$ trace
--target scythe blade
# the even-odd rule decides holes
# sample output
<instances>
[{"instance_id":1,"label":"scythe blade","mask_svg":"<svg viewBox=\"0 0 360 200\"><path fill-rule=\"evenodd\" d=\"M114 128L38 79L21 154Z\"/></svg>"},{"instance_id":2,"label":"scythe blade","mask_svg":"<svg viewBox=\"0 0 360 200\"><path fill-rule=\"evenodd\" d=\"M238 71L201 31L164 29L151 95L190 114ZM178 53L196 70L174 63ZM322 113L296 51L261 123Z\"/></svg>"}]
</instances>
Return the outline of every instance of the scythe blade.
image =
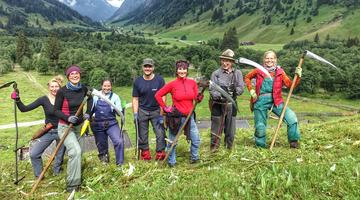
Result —
<instances>
[{"instance_id":1,"label":"scythe blade","mask_svg":"<svg viewBox=\"0 0 360 200\"><path fill-rule=\"evenodd\" d=\"M222 96L223 96L230 102L234 105L237 110L238 110L237 104L236 103L232 97L224 90L218 85L212 81L209 81L209 88L219 92Z\"/></svg>"},{"instance_id":2,"label":"scythe blade","mask_svg":"<svg viewBox=\"0 0 360 200\"><path fill-rule=\"evenodd\" d=\"M113 107L113 108L120 117L121 119L122 125L125 121L125 118L123 114L120 109L119 109L104 95L99 91L95 89L92 89L91 95L96 96L100 98L111 106Z\"/></svg>"},{"instance_id":3,"label":"scythe blade","mask_svg":"<svg viewBox=\"0 0 360 200\"><path fill-rule=\"evenodd\" d=\"M238 63L247 64L256 68L260 70L264 73L271 79L272 79L271 75L270 74L264 67L257 63L251 60L244 58L240 57L238 60Z\"/></svg>"},{"instance_id":4,"label":"scythe blade","mask_svg":"<svg viewBox=\"0 0 360 200\"><path fill-rule=\"evenodd\" d=\"M333 64L321 57L307 50L306 49L306 54L304 54L308 57L321 62L329 65L333 67L339 71L341 70L338 68Z\"/></svg>"}]
</instances>

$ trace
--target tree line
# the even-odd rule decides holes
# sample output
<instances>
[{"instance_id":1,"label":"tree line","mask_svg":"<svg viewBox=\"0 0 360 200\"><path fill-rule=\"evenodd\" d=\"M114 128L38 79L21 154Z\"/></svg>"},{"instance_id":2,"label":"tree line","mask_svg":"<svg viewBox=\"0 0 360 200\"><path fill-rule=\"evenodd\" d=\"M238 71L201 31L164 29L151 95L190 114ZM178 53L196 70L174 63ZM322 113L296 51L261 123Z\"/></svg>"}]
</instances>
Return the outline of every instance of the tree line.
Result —
<instances>
[{"instance_id":1,"label":"tree line","mask_svg":"<svg viewBox=\"0 0 360 200\"><path fill-rule=\"evenodd\" d=\"M72 64L78 64L83 70L83 81L92 86L98 86L104 77L111 78L116 86L122 86L131 85L134 78L141 74L141 64L143 59L147 57L153 58L156 63L156 72L166 76L174 76L175 71L174 62L178 59L187 59L192 63L198 76L210 77L211 73L219 67L219 56L224 49L230 48L235 50L236 57L244 57L262 64L262 56L264 52L232 45L238 40L233 36L237 34L235 28L230 28L224 35L223 39L213 39L202 45L194 45L180 48L175 46L171 47L156 46L154 41L142 38L137 38L125 35L120 35L116 33L68 32L62 35L50 31L46 37L28 37L20 31L16 37L9 37L2 39L0 49L4 52L0 57L0 73L11 71L14 63L19 63L24 70L35 70L42 74L62 73L66 67ZM294 91L298 93L311 94L317 93L328 94L338 93L348 98L360 99L360 91L359 73L360 65L360 47L358 38L349 38L345 40L333 39L329 35L324 39L315 36L314 41L297 41L286 44L282 50L278 52L279 62L289 76L293 75L303 50L309 50L321 56L336 65L341 71L307 58L303 66L303 75L301 84ZM237 66L245 75L252 67L241 65Z\"/></svg>"}]
</instances>

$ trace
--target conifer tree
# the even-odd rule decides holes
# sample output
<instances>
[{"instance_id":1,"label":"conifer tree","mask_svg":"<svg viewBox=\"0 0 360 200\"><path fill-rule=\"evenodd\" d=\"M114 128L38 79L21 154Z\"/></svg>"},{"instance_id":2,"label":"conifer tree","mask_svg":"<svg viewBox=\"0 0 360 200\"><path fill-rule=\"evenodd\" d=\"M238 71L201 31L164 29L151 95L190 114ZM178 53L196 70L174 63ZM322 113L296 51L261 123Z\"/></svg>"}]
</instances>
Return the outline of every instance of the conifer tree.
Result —
<instances>
[{"instance_id":1,"label":"conifer tree","mask_svg":"<svg viewBox=\"0 0 360 200\"><path fill-rule=\"evenodd\" d=\"M319 43L320 41L320 39L318 34L317 32L314 38L314 42L316 43Z\"/></svg>"},{"instance_id":2,"label":"conifer tree","mask_svg":"<svg viewBox=\"0 0 360 200\"><path fill-rule=\"evenodd\" d=\"M237 35L237 32L235 27L231 27L224 33L223 40L221 45L221 49L224 50L229 48L233 50L235 50L239 47L239 43Z\"/></svg>"},{"instance_id":3,"label":"conifer tree","mask_svg":"<svg viewBox=\"0 0 360 200\"><path fill-rule=\"evenodd\" d=\"M29 43L26 36L25 35L22 31L18 33L17 43L16 52L16 61L17 63L21 63L23 58L26 56L29 58L30 58L32 54L30 49L29 47Z\"/></svg>"},{"instance_id":4,"label":"conifer tree","mask_svg":"<svg viewBox=\"0 0 360 200\"><path fill-rule=\"evenodd\" d=\"M59 56L61 52L61 48L60 43L57 36L55 32L51 32L48 39L46 47L46 54L50 62L51 63L49 63L51 70L52 68L54 73L58 71L58 66Z\"/></svg>"}]
</instances>

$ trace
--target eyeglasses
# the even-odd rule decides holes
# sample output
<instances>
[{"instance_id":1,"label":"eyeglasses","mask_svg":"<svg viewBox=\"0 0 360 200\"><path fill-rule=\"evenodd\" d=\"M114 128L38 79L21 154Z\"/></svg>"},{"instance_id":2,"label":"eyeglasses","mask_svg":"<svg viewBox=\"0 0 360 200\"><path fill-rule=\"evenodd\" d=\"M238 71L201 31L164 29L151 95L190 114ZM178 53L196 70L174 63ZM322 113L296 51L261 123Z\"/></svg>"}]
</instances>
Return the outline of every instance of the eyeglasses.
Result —
<instances>
[{"instance_id":1,"label":"eyeglasses","mask_svg":"<svg viewBox=\"0 0 360 200\"><path fill-rule=\"evenodd\" d=\"M69 76L73 76L81 74L79 72L73 71L75 72L71 72L69 75Z\"/></svg>"},{"instance_id":2,"label":"eyeglasses","mask_svg":"<svg viewBox=\"0 0 360 200\"><path fill-rule=\"evenodd\" d=\"M144 65L143 68L153 68L153 66L151 65Z\"/></svg>"}]
</instances>

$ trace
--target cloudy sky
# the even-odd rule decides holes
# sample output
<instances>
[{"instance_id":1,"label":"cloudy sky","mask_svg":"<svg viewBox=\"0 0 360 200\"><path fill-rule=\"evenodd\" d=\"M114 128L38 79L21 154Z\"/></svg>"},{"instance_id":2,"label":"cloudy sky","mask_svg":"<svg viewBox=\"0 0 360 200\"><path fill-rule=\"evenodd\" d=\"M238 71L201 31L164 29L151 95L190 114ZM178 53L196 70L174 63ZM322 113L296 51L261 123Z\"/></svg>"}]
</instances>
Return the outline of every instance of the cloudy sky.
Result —
<instances>
[{"instance_id":1,"label":"cloudy sky","mask_svg":"<svg viewBox=\"0 0 360 200\"><path fill-rule=\"evenodd\" d=\"M124 0L108 0L106 1L112 5L112 6L116 7L120 7Z\"/></svg>"}]
</instances>

